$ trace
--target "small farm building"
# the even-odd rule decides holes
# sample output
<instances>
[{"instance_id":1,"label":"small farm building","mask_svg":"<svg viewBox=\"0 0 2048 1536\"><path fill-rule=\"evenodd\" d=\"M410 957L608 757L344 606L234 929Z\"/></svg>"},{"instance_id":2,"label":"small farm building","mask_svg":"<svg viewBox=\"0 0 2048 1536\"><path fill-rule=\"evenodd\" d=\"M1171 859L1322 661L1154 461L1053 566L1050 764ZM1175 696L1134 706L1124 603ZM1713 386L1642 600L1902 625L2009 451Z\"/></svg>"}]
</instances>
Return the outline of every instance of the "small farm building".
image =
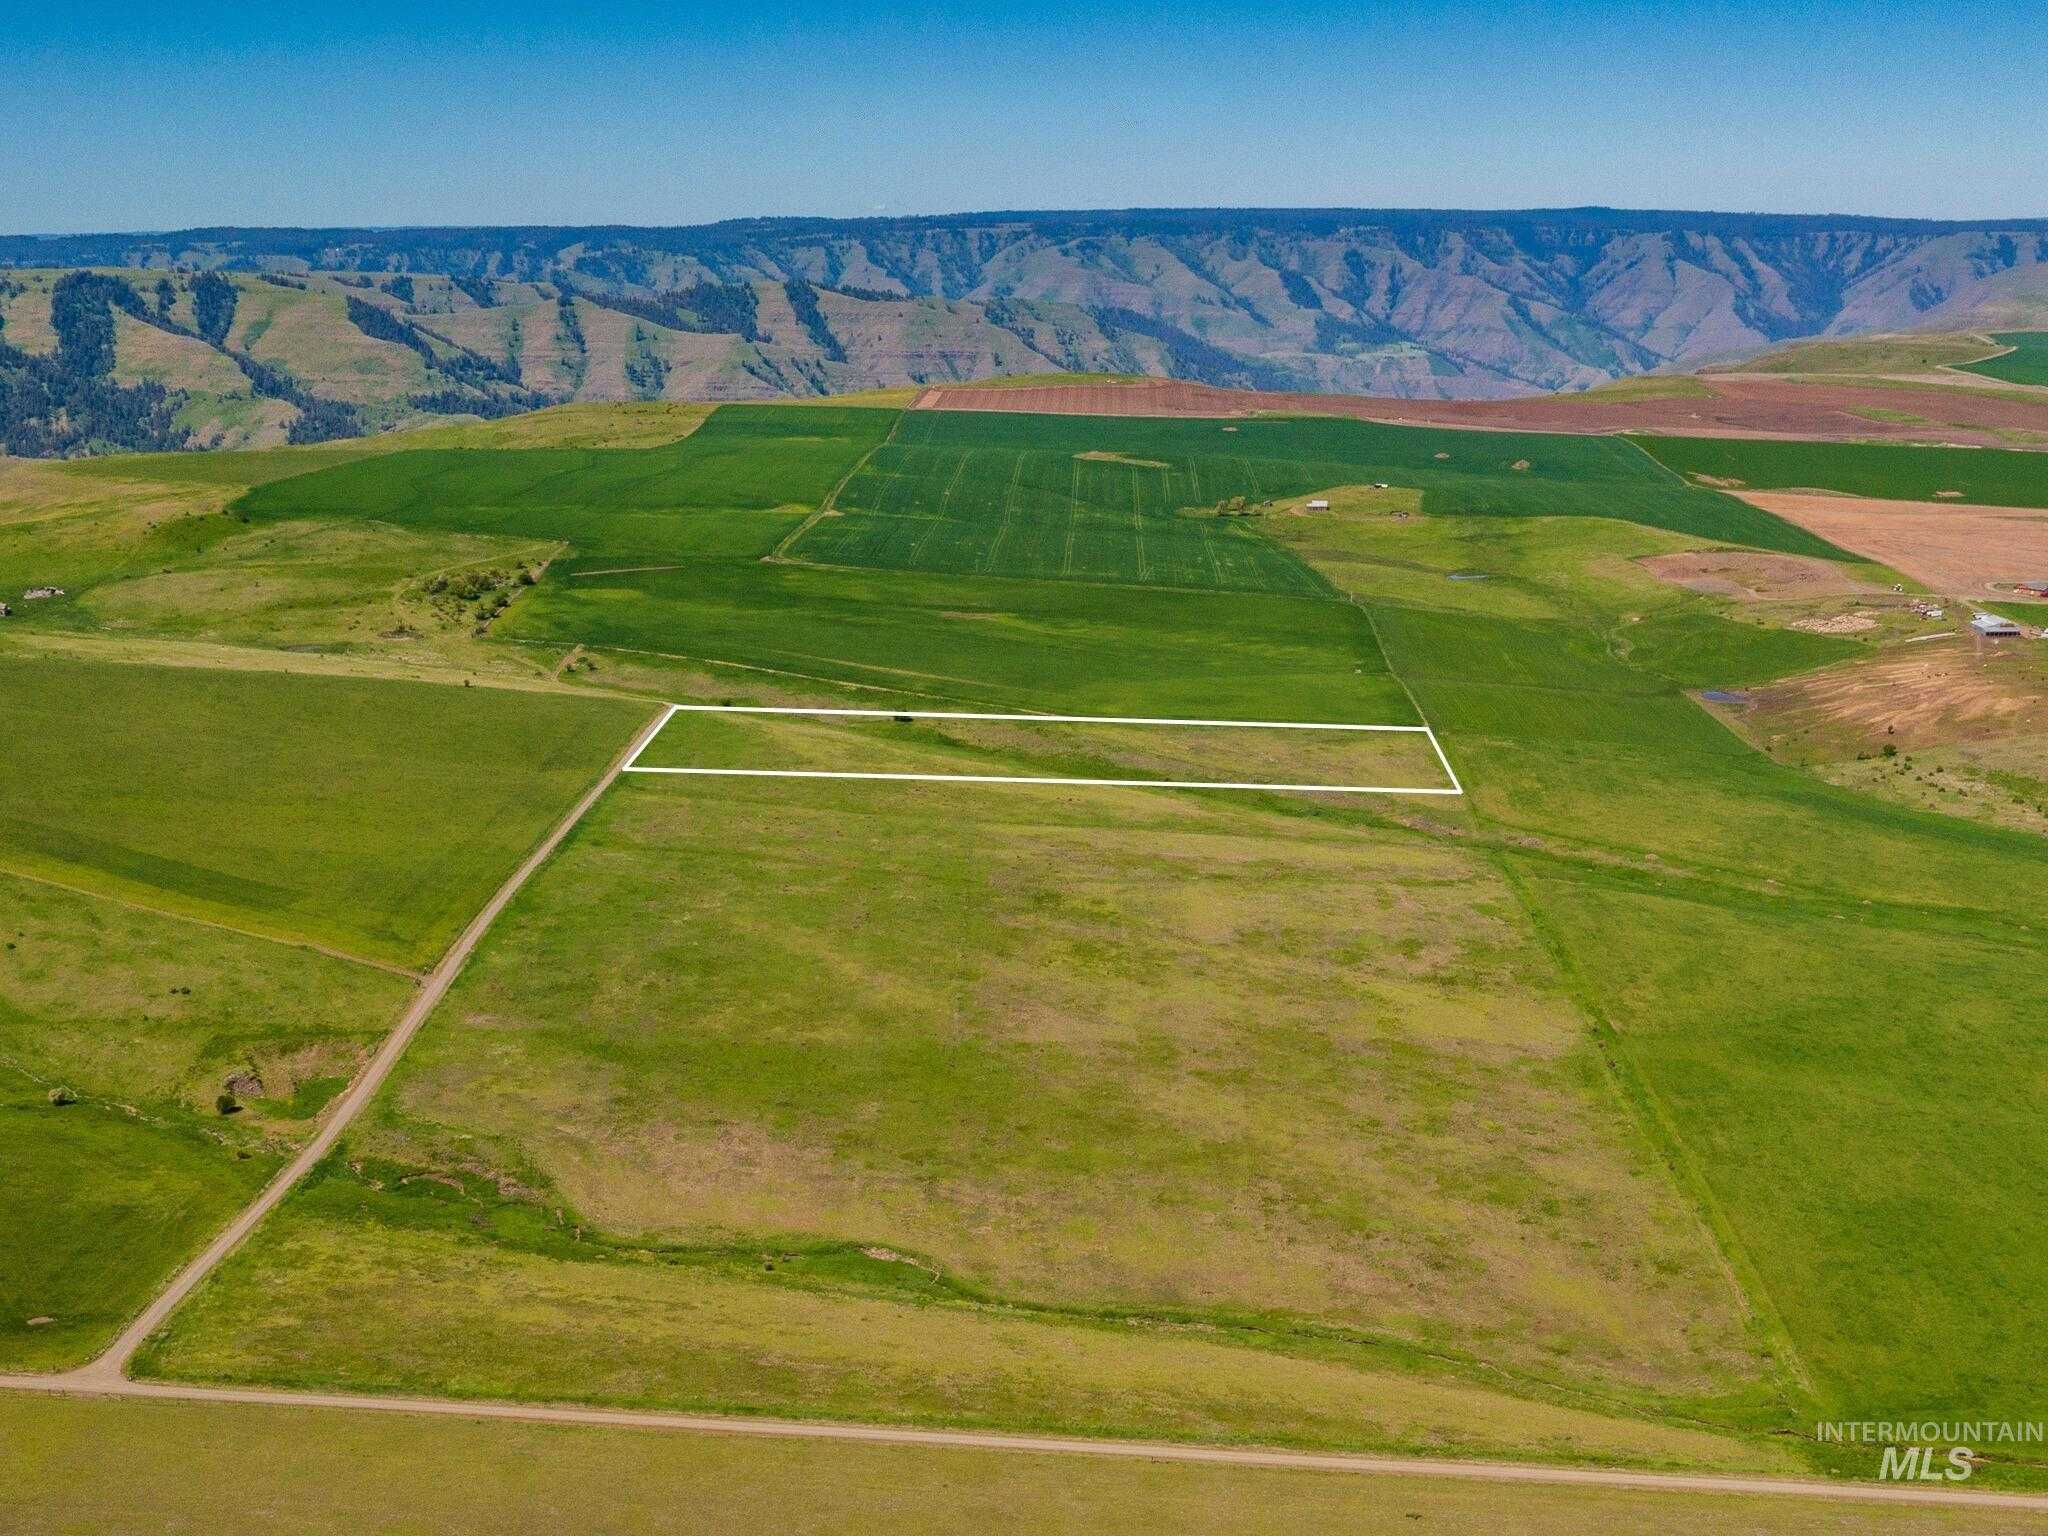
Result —
<instances>
[{"instance_id":1,"label":"small farm building","mask_svg":"<svg viewBox=\"0 0 2048 1536\"><path fill-rule=\"evenodd\" d=\"M1971 621L1971 628L1981 635L1997 638L2017 638L2022 636L2021 627L2013 621L1990 613L1979 613Z\"/></svg>"}]
</instances>

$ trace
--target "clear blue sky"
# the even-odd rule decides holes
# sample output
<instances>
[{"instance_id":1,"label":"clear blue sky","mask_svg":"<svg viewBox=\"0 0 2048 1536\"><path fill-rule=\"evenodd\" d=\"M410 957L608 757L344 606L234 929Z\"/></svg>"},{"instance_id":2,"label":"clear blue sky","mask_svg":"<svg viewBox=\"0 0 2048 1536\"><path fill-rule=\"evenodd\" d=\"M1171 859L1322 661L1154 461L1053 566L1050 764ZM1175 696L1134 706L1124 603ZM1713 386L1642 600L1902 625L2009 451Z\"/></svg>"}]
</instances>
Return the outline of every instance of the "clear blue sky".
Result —
<instances>
[{"instance_id":1,"label":"clear blue sky","mask_svg":"<svg viewBox=\"0 0 2048 1536\"><path fill-rule=\"evenodd\" d=\"M435 3L56 5L0 0L0 232L79 232L214 224L685 223L756 214L920 213L998 208L1241 205L1520 207L1576 204L1971 217L2048 215L2048 5L1734 0L1491 4L1136 3L714 6Z\"/></svg>"}]
</instances>

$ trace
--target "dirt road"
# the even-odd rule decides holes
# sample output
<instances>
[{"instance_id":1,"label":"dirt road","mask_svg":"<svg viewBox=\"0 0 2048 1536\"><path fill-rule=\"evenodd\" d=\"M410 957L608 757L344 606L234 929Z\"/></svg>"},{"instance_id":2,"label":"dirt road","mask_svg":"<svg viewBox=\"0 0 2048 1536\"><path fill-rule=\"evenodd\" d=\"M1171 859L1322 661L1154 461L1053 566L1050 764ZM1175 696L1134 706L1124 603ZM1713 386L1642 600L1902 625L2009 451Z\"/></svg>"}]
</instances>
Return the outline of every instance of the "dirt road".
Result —
<instances>
[{"instance_id":1,"label":"dirt road","mask_svg":"<svg viewBox=\"0 0 2048 1536\"><path fill-rule=\"evenodd\" d=\"M1392 1476L1539 1485L1565 1485L1686 1493L1712 1493L1931 1506L1995 1508L2020 1513L2048 1512L2048 1495L2002 1494L1956 1487L1663 1473L1499 1462L1458 1461L1184 1444L713 1416L528 1404L193 1386L129 1381L117 1376L95 1383L76 1373L64 1377L0 1377L0 1390L38 1390L52 1394L411 1414L775 1438L820 1440Z\"/></svg>"}]
</instances>

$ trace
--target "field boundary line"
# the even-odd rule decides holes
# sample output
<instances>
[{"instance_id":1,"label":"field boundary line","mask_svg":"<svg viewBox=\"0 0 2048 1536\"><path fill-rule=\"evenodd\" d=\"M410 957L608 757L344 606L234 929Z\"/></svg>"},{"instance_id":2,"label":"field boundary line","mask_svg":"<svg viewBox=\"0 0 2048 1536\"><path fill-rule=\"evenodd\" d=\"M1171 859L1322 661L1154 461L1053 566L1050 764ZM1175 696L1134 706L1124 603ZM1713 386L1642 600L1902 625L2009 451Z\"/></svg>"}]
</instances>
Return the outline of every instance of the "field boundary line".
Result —
<instances>
[{"instance_id":1,"label":"field boundary line","mask_svg":"<svg viewBox=\"0 0 2048 1536\"><path fill-rule=\"evenodd\" d=\"M0 875L110 904L153 917L205 927L246 938L315 953L337 961L366 967L419 983L429 974L393 962L380 960L307 939L266 932L146 902L24 870L0 860Z\"/></svg>"},{"instance_id":2,"label":"field boundary line","mask_svg":"<svg viewBox=\"0 0 2048 1536\"><path fill-rule=\"evenodd\" d=\"M898 409L886 435L863 453L831 489L817 508L809 514L766 555L761 558L765 562L780 563L787 560L789 550L816 524L835 511L837 498L854 477L885 446L893 442L907 412Z\"/></svg>"},{"instance_id":3,"label":"field boundary line","mask_svg":"<svg viewBox=\"0 0 2048 1536\"><path fill-rule=\"evenodd\" d=\"M1699 1166L1695 1150L1682 1133L1662 1099L1627 1052L1625 1036L1593 993L1573 952L1527 885L1507 850L1494 849L1489 858L1521 908L1539 942L1552 959L1568 996L1587 1022L1589 1035L1607 1079L1649 1148L1666 1169L1675 1192L1690 1207L1742 1312L1762 1326L1773 1361L1797 1389L1812 1395L1815 1385L1776 1297Z\"/></svg>"},{"instance_id":4,"label":"field boundary line","mask_svg":"<svg viewBox=\"0 0 2048 1536\"><path fill-rule=\"evenodd\" d=\"M336 1102L317 1133L194 1259L190 1260L104 1351L86 1365L41 1380L56 1383L69 1382L87 1390L126 1385L125 1368L139 1349L211 1272L244 1242L267 1215L328 1154L350 1124L375 1095L429 1015L441 1001L494 921L671 715L665 712L648 721L566 814L525 857L460 934L414 996L364 1068Z\"/></svg>"},{"instance_id":5,"label":"field boundary line","mask_svg":"<svg viewBox=\"0 0 2048 1536\"><path fill-rule=\"evenodd\" d=\"M1659 1472L1607 1467L1206 1445L1198 1443L915 1427L492 1401L138 1382L120 1376L99 1384L66 1377L0 1376L0 1390L38 1391L53 1395L409 1414L496 1421L506 1420L793 1440L816 1440L1329 1472L1458 1481L1605 1487L1653 1492L1718 1494L2031 1512L2048 1510L2048 1495L1968 1490L1897 1483L1855 1483L1741 1474Z\"/></svg>"},{"instance_id":6,"label":"field boundary line","mask_svg":"<svg viewBox=\"0 0 2048 1536\"><path fill-rule=\"evenodd\" d=\"M1370 723L1228 720L1202 718L1074 715L952 710L896 710L826 707L670 704L653 730L619 772L681 776L1006 785L1228 790L1256 792L1460 796L1465 792L1431 726ZM1138 779L1099 777L641 765L639 758L678 714L692 714L817 717L899 721L938 720L1236 729L1411 734L1424 736L1451 782L1448 787L1359 785L1217 780Z\"/></svg>"}]
</instances>

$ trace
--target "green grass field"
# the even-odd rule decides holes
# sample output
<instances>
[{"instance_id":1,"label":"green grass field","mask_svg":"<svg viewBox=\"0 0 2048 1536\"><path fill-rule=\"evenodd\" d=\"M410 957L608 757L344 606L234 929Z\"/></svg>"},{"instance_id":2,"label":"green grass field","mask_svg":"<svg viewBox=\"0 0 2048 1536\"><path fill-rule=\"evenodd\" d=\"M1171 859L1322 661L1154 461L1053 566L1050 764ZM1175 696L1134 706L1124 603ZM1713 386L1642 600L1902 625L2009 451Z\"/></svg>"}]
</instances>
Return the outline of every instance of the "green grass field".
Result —
<instances>
[{"instance_id":1,"label":"green grass field","mask_svg":"<svg viewBox=\"0 0 2048 1536\"><path fill-rule=\"evenodd\" d=\"M2008 1022L2042 960L2041 942L2025 924L1912 914L1829 898L1747 898L1673 882L1525 865L1518 871L1570 959L1590 1006L1614 1026L1614 1044L1664 1106L1789 1332L1826 1413L1916 1413L1938 1408L2022 1419L2036 1407L2039 1379L2028 1343L2048 1322L2043 1256L2010 1218L2014 1192L2048 1186L2048 1160L2030 1129L2048 1109L2048 1047ZM1957 1170L1996 1167L1998 1177L1957 1179ZM1873 995L1900 1000L1894 1007L1869 1008Z\"/></svg>"},{"instance_id":2,"label":"green grass field","mask_svg":"<svg viewBox=\"0 0 2048 1536\"><path fill-rule=\"evenodd\" d=\"M794 558L874 567L1307 593L1327 590L1306 567L1277 557L1236 519L1201 515L1314 491L1381 481L1421 490L1429 514L1475 516L1600 515L1800 553L1833 554L1822 542L1724 497L1677 485L1620 439L1469 433L1321 419L1260 419L1237 422L1111 419L966 412L911 412L846 485L836 515L813 524L789 550Z\"/></svg>"},{"instance_id":3,"label":"green grass field","mask_svg":"<svg viewBox=\"0 0 2048 1536\"><path fill-rule=\"evenodd\" d=\"M2048 332L1997 332L1992 339L1999 344L2012 350L1996 357L1962 365L1968 371L2007 382L2035 386L2048 386Z\"/></svg>"},{"instance_id":4,"label":"green grass field","mask_svg":"<svg viewBox=\"0 0 2048 1536\"><path fill-rule=\"evenodd\" d=\"M894 413L861 408L732 406L719 409L678 443L635 449L542 448L421 450L367 458L318 474L277 481L249 491L236 510L259 523L295 519L368 518L415 530L492 533L569 542L582 560L660 559L696 555L740 514L814 509L891 425Z\"/></svg>"},{"instance_id":5,"label":"green grass field","mask_svg":"<svg viewBox=\"0 0 2048 1536\"><path fill-rule=\"evenodd\" d=\"M0 667L0 713L8 722L9 750L0 756L0 866L278 937L316 942L410 968L429 965L497 885L630 736L645 710L619 701L407 683L123 665L36 655Z\"/></svg>"},{"instance_id":6,"label":"green grass field","mask_svg":"<svg viewBox=\"0 0 2048 1536\"><path fill-rule=\"evenodd\" d=\"M36 656L0 676L39 726L12 760L9 848L95 890L418 965L645 716L646 705L535 690L558 659L587 647L610 689L702 700L1433 724L1469 792L1461 801L643 777L620 783L513 904L343 1147L176 1316L139 1365L169 1377L1716 1468L1875 1470L1805 1441L1817 1417L2024 1415L2047 1267L2016 1216L2048 1197L2048 1164L2024 1151L2045 1080L2018 1006L2048 947L2013 898L2039 879L2039 836L1875 797L1766 756L1689 696L1864 666L1912 628L1896 615L1854 637L1791 626L1889 599L1894 578L1686 476L2028 505L2030 455L1848 445L1505 437L1322 420L1132 421L785 406L715 410L688 437L646 448L477 447L149 472L209 530L153 576L133 544L168 535L98 506L5 519L97 530L109 575L26 635L81 648L234 640L241 666L303 628L352 666L397 665L360 594L414 585L449 550L548 546L552 564L488 629L436 652L526 691L131 668ZM998 772L1320 774L1320 746L1049 730L720 720L674 726L647 761ZM1815 594L1733 601L1662 581L1643 560L1734 545L1827 562ZM197 1127L220 1055L186 1050L158 1075L168 1134ZM135 684L116 746L65 706ZM220 618L243 581L280 584L276 604ZM170 764L124 798L105 763ZM233 1192L217 1179L184 1196L198 1225ZM204 1161L169 1145L124 1155L182 1170ZM291 1114L264 1107L268 1156L289 1141ZM2048 1467L2005 1464L1985 1480L2048 1482Z\"/></svg>"},{"instance_id":7,"label":"green grass field","mask_svg":"<svg viewBox=\"0 0 2048 1536\"><path fill-rule=\"evenodd\" d=\"M2048 508L2048 456L2027 451L1885 444L1860 444L1690 438L1642 438L1643 448L1677 473L1690 477L1709 477L1714 484L1760 490L1821 489L1868 497L1914 500L1953 499L1976 504Z\"/></svg>"},{"instance_id":8,"label":"green grass field","mask_svg":"<svg viewBox=\"0 0 2048 1536\"><path fill-rule=\"evenodd\" d=\"M109 1338L175 1265L254 1194L403 1005L410 984L375 969L9 876L0 877L0 1163L9 1173L0 1184L0 1369L44 1369L79 1363ZM260 1078L229 1117L215 1104L230 1075ZM60 1087L77 1101L60 1107L48 1095Z\"/></svg>"}]
</instances>

